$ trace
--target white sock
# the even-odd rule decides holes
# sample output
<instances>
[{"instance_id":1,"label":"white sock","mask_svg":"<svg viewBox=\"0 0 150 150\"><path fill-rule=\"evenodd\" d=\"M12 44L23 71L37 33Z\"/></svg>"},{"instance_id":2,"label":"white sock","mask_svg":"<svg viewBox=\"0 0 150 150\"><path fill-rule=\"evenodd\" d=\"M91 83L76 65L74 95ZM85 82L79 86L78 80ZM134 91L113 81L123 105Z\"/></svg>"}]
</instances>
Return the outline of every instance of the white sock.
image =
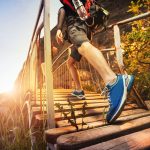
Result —
<instances>
[{"instance_id":1,"label":"white sock","mask_svg":"<svg viewBox=\"0 0 150 150\"><path fill-rule=\"evenodd\" d=\"M116 83L117 79L117 75L113 80L109 81L106 85L110 84L109 85L111 86Z\"/></svg>"}]
</instances>

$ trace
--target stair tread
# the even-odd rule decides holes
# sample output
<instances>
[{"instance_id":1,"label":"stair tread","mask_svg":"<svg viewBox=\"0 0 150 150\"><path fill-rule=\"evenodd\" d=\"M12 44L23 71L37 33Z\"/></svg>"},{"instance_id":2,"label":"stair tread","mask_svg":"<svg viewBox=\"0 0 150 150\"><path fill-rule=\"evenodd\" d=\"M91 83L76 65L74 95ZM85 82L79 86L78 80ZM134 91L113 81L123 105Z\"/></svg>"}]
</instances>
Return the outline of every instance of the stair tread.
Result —
<instances>
[{"instance_id":1,"label":"stair tread","mask_svg":"<svg viewBox=\"0 0 150 150\"><path fill-rule=\"evenodd\" d=\"M117 150L121 149L122 150L133 149L133 148L138 150L139 149L144 149L142 150L150 149L150 141L149 143L150 135L150 128L148 129L147 129L126 135L104 142L94 145L84 148L80 149L81 150L102 150L107 149L107 150L109 149L114 150L119 149Z\"/></svg>"},{"instance_id":2,"label":"stair tread","mask_svg":"<svg viewBox=\"0 0 150 150\"><path fill-rule=\"evenodd\" d=\"M104 112L102 111L106 108L104 107L108 107L108 104L104 104L106 103L98 105L96 104L89 104L86 108L88 113L90 111L95 111L95 108L97 111L97 108L100 112ZM32 113L37 112L41 110L41 107L39 106L35 106L37 107L32 107L32 112L34 112ZM137 105L135 104L129 104L131 105L126 105L125 108L137 108ZM75 110L76 108L76 113L78 113L78 109L80 111L82 111L82 109L81 105L79 106L74 106ZM64 109L64 111L68 111L71 110L69 106L65 106ZM55 106L55 112L60 112L60 110L58 110ZM46 111L46 107L44 107L43 110Z\"/></svg>"},{"instance_id":3,"label":"stair tread","mask_svg":"<svg viewBox=\"0 0 150 150\"><path fill-rule=\"evenodd\" d=\"M104 108L96 108L94 109L88 109L86 113L86 116L90 116L103 115ZM45 120L47 119L47 115L46 114L44 115L39 113L37 114L36 112L35 118L40 121ZM137 110L138 109L137 105L136 108L134 104L134 109L132 106L128 106L126 105L123 111L125 111L129 110L133 111L133 109ZM62 116L60 112L56 112L58 113L55 113L55 117L56 121L60 121L62 118ZM81 115L82 111L78 111L80 110L76 111L76 117L79 118L80 118L80 113ZM68 117L70 116L69 114Z\"/></svg>"},{"instance_id":4,"label":"stair tread","mask_svg":"<svg viewBox=\"0 0 150 150\"><path fill-rule=\"evenodd\" d=\"M86 100L87 103L89 104L102 103L108 103L108 101L106 100L87 100L89 101ZM83 100L72 100L71 102L75 105L79 105L84 103L85 101ZM68 102L66 101L56 101L55 99L54 103L60 103L62 105L68 105ZM37 102L32 101L31 104L32 105L37 105L37 106L41 104L41 103L41 102L39 101L35 101ZM42 102L43 105L44 103L46 106L46 101Z\"/></svg>"},{"instance_id":5,"label":"stair tread","mask_svg":"<svg viewBox=\"0 0 150 150\"><path fill-rule=\"evenodd\" d=\"M84 117L84 122L86 123L90 123L104 120L105 119L104 116L105 118L104 114L99 114L101 115L97 114L99 115L91 116ZM129 115L143 113L147 111L143 109L135 109L133 110L127 110L122 112L120 116L120 117ZM68 123L68 120L64 119L65 120L61 120L56 122L58 128L59 127L63 127L71 125L72 124ZM77 123L78 125L82 123L82 118L78 118L77 121Z\"/></svg>"},{"instance_id":6,"label":"stair tread","mask_svg":"<svg viewBox=\"0 0 150 150\"><path fill-rule=\"evenodd\" d=\"M139 126L145 123L149 123L149 127L150 125L150 111L149 111L142 113L138 114L134 114L129 116L126 116L118 118L117 122L113 125L108 125L107 127L103 128L104 127L99 128L95 128L95 130L94 129L86 130L85 134L84 131L80 131L83 132L84 133L84 137L86 132L90 134L86 135L87 137L89 137L88 135L93 135L97 136L97 134L100 134L101 137L106 135L106 133L110 135L113 133L122 131L132 128L133 130L134 126L136 128L139 124ZM65 127L57 128L46 130L45 133L45 137L47 142L51 143L55 143L57 138L61 135L71 133L76 131L74 127L70 126ZM103 121L97 121L99 122L94 122L91 124L89 125L96 127L96 126L100 126L105 125ZM77 133L77 136L77 137L84 141L82 134L79 133L81 132L78 132L79 134L78 135L77 132L73 134L71 134L73 138ZM102 130L102 131L103 132L99 131L97 133L94 131L98 129L99 130L103 129ZM92 140L94 138L90 136L90 140ZM91 134L90 130L91 131L95 132ZM82 136L81 138L79 137L78 136L80 134L80 136ZM63 135L67 137L64 138L67 138L68 137L65 135ZM103 131L104 129L105 131L105 132ZM142 119L143 117L143 121ZM118 122L118 124L116 123ZM86 138L85 136L84 138Z\"/></svg>"}]
</instances>

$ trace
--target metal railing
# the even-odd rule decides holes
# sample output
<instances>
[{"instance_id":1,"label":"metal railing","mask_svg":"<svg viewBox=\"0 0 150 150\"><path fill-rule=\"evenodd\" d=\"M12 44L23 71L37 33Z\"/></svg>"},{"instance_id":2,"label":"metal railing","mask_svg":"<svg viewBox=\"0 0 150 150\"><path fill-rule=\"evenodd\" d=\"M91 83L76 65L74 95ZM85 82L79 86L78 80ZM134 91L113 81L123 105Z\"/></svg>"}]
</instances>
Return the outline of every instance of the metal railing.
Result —
<instances>
[{"instance_id":1,"label":"metal railing","mask_svg":"<svg viewBox=\"0 0 150 150\"><path fill-rule=\"evenodd\" d=\"M67 66L67 59L70 53L68 48L62 52L53 64L53 68L56 68L53 70L54 82L54 88L57 89L70 89L75 88L75 84L69 72L69 70ZM83 88L84 89L88 91L102 92L102 90L104 86L103 82L99 74L89 62L84 58L82 58L80 62L76 64L77 69L81 79L81 81ZM103 49L101 50L103 53L108 63L113 70L116 70L117 66L117 63L114 63L114 60L112 65L112 58L114 58L116 54L115 49L116 48L111 48L109 49ZM58 64L55 63L57 62Z\"/></svg>"},{"instance_id":2,"label":"metal railing","mask_svg":"<svg viewBox=\"0 0 150 150\"><path fill-rule=\"evenodd\" d=\"M24 94L25 96L28 91L31 91L33 100L31 101L34 101L34 105L36 105L38 94L38 90L40 87L39 74L41 66L40 67L40 62L41 60L39 59L40 49L39 50L40 34L42 29L44 26L44 57L45 67L44 69L46 70L45 74L46 74L45 78L46 92L46 98L47 109L46 109L48 117L47 121L48 123L48 127L51 128L55 128L54 111L53 91L53 83L52 64L51 50L50 23L50 13L49 15L50 7L50 1L48 0L41 0L41 1L34 29L32 36L30 45L26 61L25 62L21 71L20 72L18 77L16 81L16 89L21 101L21 103L24 103L24 98L23 100ZM41 94L41 100L40 98L41 106L41 112L42 110L42 102L43 98ZM40 20L42 17L43 22L40 25Z\"/></svg>"}]
</instances>

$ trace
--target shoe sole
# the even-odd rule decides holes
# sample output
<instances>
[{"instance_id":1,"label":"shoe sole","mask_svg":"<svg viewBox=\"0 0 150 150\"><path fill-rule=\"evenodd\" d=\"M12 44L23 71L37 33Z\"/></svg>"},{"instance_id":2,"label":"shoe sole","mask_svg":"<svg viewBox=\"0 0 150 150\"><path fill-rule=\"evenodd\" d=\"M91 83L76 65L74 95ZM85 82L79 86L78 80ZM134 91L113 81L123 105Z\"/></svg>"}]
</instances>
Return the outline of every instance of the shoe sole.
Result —
<instances>
[{"instance_id":1,"label":"shoe sole","mask_svg":"<svg viewBox=\"0 0 150 150\"><path fill-rule=\"evenodd\" d=\"M86 96L78 96L72 93L71 94L71 95L76 97L81 100L87 99L84 97Z\"/></svg>"},{"instance_id":2,"label":"shoe sole","mask_svg":"<svg viewBox=\"0 0 150 150\"><path fill-rule=\"evenodd\" d=\"M127 89L126 85L125 81L126 83L125 78L127 77L128 79L128 77L127 75L124 79L123 77L124 92L122 99L122 100L119 107L117 112L115 113L110 121L108 121L108 123L112 123L113 122L118 118L121 113L123 108L124 108L127 96Z\"/></svg>"}]
</instances>

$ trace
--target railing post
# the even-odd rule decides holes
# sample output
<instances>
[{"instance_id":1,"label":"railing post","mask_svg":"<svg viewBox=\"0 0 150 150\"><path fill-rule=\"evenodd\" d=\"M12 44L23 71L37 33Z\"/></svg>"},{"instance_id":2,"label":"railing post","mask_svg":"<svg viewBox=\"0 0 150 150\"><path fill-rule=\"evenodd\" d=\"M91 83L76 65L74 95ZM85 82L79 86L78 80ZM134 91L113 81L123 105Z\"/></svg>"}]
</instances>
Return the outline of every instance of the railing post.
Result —
<instances>
[{"instance_id":1,"label":"railing post","mask_svg":"<svg viewBox=\"0 0 150 150\"><path fill-rule=\"evenodd\" d=\"M114 28L114 39L116 51L116 57L119 68L122 74L123 72L124 74L124 70L123 55L123 49L121 48L121 44L120 31L118 25L115 25Z\"/></svg>"},{"instance_id":2,"label":"railing post","mask_svg":"<svg viewBox=\"0 0 150 150\"><path fill-rule=\"evenodd\" d=\"M52 65L52 60L51 49L51 45L50 28L50 0L44 0L44 49L45 65L45 69L46 77L45 75L46 83L46 92L47 108L47 112L48 120L47 118L48 127L50 128L54 128L55 126L54 112L54 108L53 91L53 82Z\"/></svg>"},{"instance_id":3,"label":"railing post","mask_svg":"<svg viewBox=\"0 0 150 150\"><path fill-rule=\"evenodd\" d=\"M118 25L115 25L114 28L114 39L116 51L116 56L118 64L120 71L120 72L124 74L124 73L127 74L127 71L126 73L123 61L123 49L121 48L121 44L120 31ZM137 103L139 106L147 109L147 107L145 103L141 97L138 93L134 85L133 88L134 92L138 99L136 99Z\"/></svg>"}]
</instances>

